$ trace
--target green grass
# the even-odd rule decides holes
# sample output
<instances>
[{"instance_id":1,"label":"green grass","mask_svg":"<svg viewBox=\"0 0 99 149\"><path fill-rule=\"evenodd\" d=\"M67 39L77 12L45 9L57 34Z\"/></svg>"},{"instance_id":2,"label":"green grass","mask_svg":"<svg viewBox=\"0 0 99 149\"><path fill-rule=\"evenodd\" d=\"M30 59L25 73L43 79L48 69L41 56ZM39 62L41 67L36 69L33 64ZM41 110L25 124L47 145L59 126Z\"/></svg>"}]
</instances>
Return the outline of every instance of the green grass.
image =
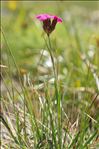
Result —
<instances>
[{"instance_id":1,"label":"green grass","mask_svg":"<svg viewBox=\"0 0 99 149\"><path fill-rule=\"evenodd\" d=\"M12 10L9 6L8 3L2 2L2 10L1 41L1 71L1 87L2 91L1 98L1 111L0 115L1 123L1 147L5 149L63 149L84 149L99 148L99 81L99 34L98 9L99 3L97 2L72 2L17 2L16 9ZM44 12L58 15L63 18L63 24L58 24L55 30L51 35L49 40L43 32L42 27L39 21L35 19L35 15Z\"/></svg>"}]
</instances>

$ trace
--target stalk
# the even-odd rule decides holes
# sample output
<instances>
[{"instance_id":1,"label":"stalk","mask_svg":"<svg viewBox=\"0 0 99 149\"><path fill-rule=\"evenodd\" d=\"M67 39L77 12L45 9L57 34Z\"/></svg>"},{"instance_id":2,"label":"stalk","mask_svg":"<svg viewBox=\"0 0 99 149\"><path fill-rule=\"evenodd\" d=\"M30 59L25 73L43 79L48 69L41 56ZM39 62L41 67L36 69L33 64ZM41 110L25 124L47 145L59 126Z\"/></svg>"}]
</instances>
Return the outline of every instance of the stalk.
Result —
<instances>
[{"instance_id":1,"label":"stalk","mask_svg":"<svg viewBox=\"0 0 99 149\"><path fill-rule=\"evenodd\" d=\"M57 71L55 65L54 57L52 51L53 50L51 44L50 36L48 36L48 43L47 47L49 52L53 67L53 71L55 80L54 81L55 93L57 104L57 110L58 124L58 148L61 149L61 137L62 139L61 135L62 137L61 130L61 100L58 87L58 76Z\"/></svg>"}]
</instances>

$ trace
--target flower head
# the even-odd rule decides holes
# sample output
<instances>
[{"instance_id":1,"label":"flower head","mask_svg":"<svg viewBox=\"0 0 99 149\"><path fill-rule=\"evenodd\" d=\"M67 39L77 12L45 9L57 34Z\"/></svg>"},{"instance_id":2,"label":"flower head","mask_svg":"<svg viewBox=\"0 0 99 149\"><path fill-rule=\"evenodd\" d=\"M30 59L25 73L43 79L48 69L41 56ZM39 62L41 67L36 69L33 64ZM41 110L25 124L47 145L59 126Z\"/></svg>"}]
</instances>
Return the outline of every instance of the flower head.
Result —
<instances>
[{"instance_id":1,"label":"flower head","mask_svg":"<svg viewBox=\"0 0 99 149\"><path fill-rule=\"evenodd\" d=\"M62 21L62 19L57 16L55 16L47 14L40 14L36 16L36 18L43 22L43 28L44 30L47 34L49 36L51 32L55 29L57 23L61 23Z\"/></svg>"}]
</instances>

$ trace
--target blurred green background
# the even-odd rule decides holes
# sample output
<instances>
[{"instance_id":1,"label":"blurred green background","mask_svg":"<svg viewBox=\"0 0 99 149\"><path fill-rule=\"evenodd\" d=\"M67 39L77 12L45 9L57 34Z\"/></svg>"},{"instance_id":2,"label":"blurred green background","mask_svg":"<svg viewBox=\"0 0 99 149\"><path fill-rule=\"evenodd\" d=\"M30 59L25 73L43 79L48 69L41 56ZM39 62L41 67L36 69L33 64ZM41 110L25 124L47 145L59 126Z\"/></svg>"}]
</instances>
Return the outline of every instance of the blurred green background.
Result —
<instances>
[{"instance_id":1,"label":"blurred green background","mask_svg":"<svg viewBox=\"0 0 99 149\"><path fill-rule=\"evenodd\" d=\"M93 1L88 2L82 1L77 2L61 1L38 1L40 2L34 1L35 2L29 1L5 1L7 2L2 1L1 19L2 29L5 35L6 39L13 54L15 58L16 63L18 64L19 68L35 74L36 72L37 65L39 61L42 49L46 50L45 43L43 37L43 32L41 22L38 21L35 16L41 13L47 13L57 15L63 19L63 24L57 24L55 31L51 34L51 38L53 46L57 52L57 56L64 61L60 62L62 66L60 70L62 74L71 70L74 66L77 70L79 66L78 72L81 71L86 70L85 66L81 64L81 59L79 56L82 52L90 59L92 63L98 66L99 62L98 61L97 51L97 46L99 34L99 1ZM6 65L8 64L7 59L7 45L2 36L1 48L2 56L2 63ZM12 57L10 61L13 73L15 73L15 68L13 64ZM48 57L46 57L46 60L41 61L41 65L45 66L45 61L47 61Z\"/></svg>"}]
</instances>

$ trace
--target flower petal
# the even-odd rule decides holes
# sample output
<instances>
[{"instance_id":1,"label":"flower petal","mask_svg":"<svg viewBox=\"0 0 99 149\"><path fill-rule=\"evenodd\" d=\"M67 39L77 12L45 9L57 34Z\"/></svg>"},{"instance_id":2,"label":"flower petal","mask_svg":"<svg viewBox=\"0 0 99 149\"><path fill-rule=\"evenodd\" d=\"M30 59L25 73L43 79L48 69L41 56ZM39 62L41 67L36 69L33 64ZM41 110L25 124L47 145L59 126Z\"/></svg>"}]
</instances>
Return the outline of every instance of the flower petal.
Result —
<instances>
[{"instance_id":1,"label":"flower petal","mask_svg":"<svg viewBox=\"0 0 99 149\"><path fill-rule=\"evenodd\" d=\"M51 16L47 14L42 14L38 15L35 17L41 21L45 21L44 20L52 18L51 17Z\"/></svg>"},{"instance_id":2,"label":"flower petal","mask_svg":"<svg viewBox=\"0 0 99 149\"><path fill-rule=\"evenodd\" d=\"M57 22L61 23L62 21L62 19L57 16L52 16L53 19L57 19Z\"/></svg>"},{"instance_id":3,"label":"flower petal","mask_svg":"<svg viewBox=\"0 0 99 149\"><path fill-rule=\"evenodd\" d=\"M40 14L35 17L41 21L43 21L47 19L52 19L50 18L54 19L57 19L57 22L60 22L61 24L62 20L62 19L57 16L53 15L45 14Z\"/></svg>"}]
</instances>

